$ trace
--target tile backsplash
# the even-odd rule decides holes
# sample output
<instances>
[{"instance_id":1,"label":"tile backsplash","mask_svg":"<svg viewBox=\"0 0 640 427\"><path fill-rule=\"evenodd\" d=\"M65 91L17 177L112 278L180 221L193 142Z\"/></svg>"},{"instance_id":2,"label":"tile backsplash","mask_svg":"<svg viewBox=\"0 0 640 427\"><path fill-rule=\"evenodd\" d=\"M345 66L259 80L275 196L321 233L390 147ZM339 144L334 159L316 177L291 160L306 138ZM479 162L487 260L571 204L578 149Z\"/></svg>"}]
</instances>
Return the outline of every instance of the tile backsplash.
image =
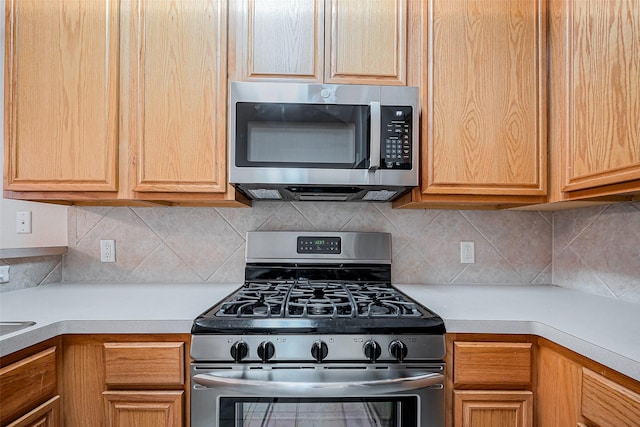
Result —
<instances>
[{"instance_id":1,"label":"tile backsplash","mask_svg":"<svg viewBox=\"0 0 640 427\"><path fill-rule=\"evenodd\" d=\"M592 293L619 298L640 303L640 202L600 206L563 211L554 213L553 264L553 283L560 286L578 289Z\"/></svg>"},{"instance_id":2,"label":"tile backsplash","mask_svg":"<svg viewBox=\"0 0 640 427\"><path fill-rule=\"evenodd\" d=\"M59 281L86 283L111 282L131 283L150 282L199 282L218 283L241 282L243 278L245 233L252 230L383 231L393 235L393 278L396 283L428 283L553 284L640 303L640 203L625 203L553 212L493 211L393 210L389 204L257 202L252 209L165 207L74 207L69 210L69 248L65 257L45 257L32 259L0 260L0 264L11 264L12 282L0 288L5 291ZM116 263L101 263L99 250L100 239L116 240ZM460 241L474 241L476 251L474 264L460 264Z\"/></svg>"},{"instance_id":3,"label":"tile backsplash","mask_svg":"<svg viewBox=\"0 0 640 427\"><path fill-rule=\"evenodd\" d=\"M536 212L411 210L393 210L390 204L257 202L252 209L208 208L166 208L78 207L70 211L69 235L69 250L64 260L63 281L71 282L239 282L243 279L245 232L252 230L383 231L391 233L393 241L393 267L392 276L397 283L489 283L514 284L551 283L552 214ZM116 263L101 263L99 259L99 242L102 238L116 240ZM460 264L460 241L475 241L476 264Z\"/></svg>"}]
</instances>

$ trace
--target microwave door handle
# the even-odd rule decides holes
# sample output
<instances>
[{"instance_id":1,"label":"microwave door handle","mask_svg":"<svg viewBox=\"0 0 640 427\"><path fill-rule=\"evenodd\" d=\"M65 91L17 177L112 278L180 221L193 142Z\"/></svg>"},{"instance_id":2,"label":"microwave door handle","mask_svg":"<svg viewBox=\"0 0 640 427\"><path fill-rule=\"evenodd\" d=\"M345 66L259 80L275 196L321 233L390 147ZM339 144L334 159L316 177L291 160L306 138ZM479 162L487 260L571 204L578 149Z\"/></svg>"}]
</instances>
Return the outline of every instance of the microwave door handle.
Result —
<instances>
[{"instance_id":1,"label":"microwave door handle","mask_svg":"<svg viewBox=\"0 0 640 427\"><path fill-rule=\"evenodd\" d=\"M377 170L380 166L381 135L381 107L380 102L372 102L369 104L370 108L370 147L369 170L373 171Z\"/></svg>"}]
</instances>

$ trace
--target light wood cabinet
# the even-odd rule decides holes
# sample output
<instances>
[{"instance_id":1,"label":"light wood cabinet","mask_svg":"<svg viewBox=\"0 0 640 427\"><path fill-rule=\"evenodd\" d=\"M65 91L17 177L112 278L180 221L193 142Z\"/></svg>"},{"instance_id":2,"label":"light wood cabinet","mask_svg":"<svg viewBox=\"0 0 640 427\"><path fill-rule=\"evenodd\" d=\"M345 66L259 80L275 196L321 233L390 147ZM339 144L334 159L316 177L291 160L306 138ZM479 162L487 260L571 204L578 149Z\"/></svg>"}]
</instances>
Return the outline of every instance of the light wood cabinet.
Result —
<instances>
[{"instance_id":1,"label":"light wood cabinet","mask_svg":"<svg viewBox=\"0 0 640 427\"><path fill-rule=\"evenodd\" d=\"M629 195L640 192L640 106L640 0L613 0L609 1L589 0L574 1L554 0L550 2L550 116L549 129L552 166L552 201L572 200L617 195Z\"/></svg>"},{"instance_id":2,"label":"light wood cabinet","mask_svg":"<svg viewBox=\"0 0 640 427\"><path fill-rule=\"evenodd\" d=\"M64 336L64 372L65 378L64 425L70 427L90 425L100 427L123 426L167 426L178 427L189 424L187 366L185 354L190 335L126 335L90 336Z\"/></svg>"},{"instance_id":3,"label":"light wood cabinet","mask_svg":"<svg viewBox=\"0 0 640 427\"><path fill-rule=\"evenodd\" d=\"M611 426L620 427L630 427L640 425L640 394L633 391L613 381L586 368L582 368L582 375L581 415L601 427Z\"/></svg>"},{"instance_id":4,"label":"light wood cabinet","mask_svg":"<svg viewBox=\"0 0 640 427\"><path fill-rule=\"evenodd\" d=\"M231 0L230 5L230 53L229 68L231 80L241 81L262 80L282 80L324 83L405 85L407 62L407 0Z\"/></svg>"},{"instance_id":5,"label":"light wood cabinet","mask_svg":"<svg viewBox=\"0 0 640 427\"><path fill-rule=\"evenodd\" d=\"M421 135L421 186L394 203L395 207L426 207L462 203L493 206L508 206L546 201L547 190L546 62L546 1L540 0L434 0L429 2L410 2L411 16L421 21L411 25L409 56L412 60L412 71L409 76L409 84L421 87L422 122Z\"/></svg>"},{"instance_id":6,"label":"light wood cabinet","mask_svg":"<svg viewBox=\"0 0 640 427\"><path fill-rule=\"evenodd\" d=\"M184 425L182 421L183 391L150 391L146 392L136 391L108 391L103 393L106 412L106 426L111 427L179 427Z\"/></svg>"},{"instance_id":7,"label":"light wood cabinet","mask_svg":"<svg viewBox=\"0 0 640 427\"><path fill-rule=\"evenodd\" d=\"M10 424L6 427L55 427L59 426L59 416L60 396L59 395L50 399L46 402L31 411Z\"/></svg>"},{"instance_id":8,"label":"light wood cabinet","mask_svg":"<svg viewBox=\"0 0 640 427\"><path fill-rule=\"evenodd\" d=\"M447 337L447 361L452 367L449 383L449 407L452 413L452 419L447 424L457 427L533 427L533 404L534 400L532 374L533 343L526 337L515 337L516 341L502 341L500 336L493 337L459 336L450 333Z\"/></svg>"},{"instance_id":9,"label":"light wood cabinet","mask_svg":"<svg viewBox=\"0 0 640 427\"><path fill-rule=\"evenodd\" d=\"M38 407L56 397L57 393L57 377L56 346L43 350L0 368L0 425L6 425L10 422L19 421L17 425L23 426L36 425L38 419L49 419L49 424L40 423L44 426L51 425L55 426L57 421L55 409L58 403L51 403L46 410Z\"/></svg>"},{"instance_id":10,"label":"light wood cabinet","mask_svg":"<svg viewBox=\"0 0 640 427\"><path fill-rule=\"evenodd\" d=\"M192 0L181 2L146 0L126 2L89 0L78 3L10 0L7 4L5 135L5 196L10 198L92 204L206 204L222 206L237 205L235 190L226 183L226 138L227 2L220 0Z\"/></svg>"},{"instance_id":11,"label":"light wood cabinet","mask_svg":"<svg viewBox=\"0 0 640 427\"><path fill-rule=\"evenodd\" d=\"M455 401L454 427L522 427L533 426L533 393L529 391L476 391L466 390L464 391L454 391Z\"/></svg>"},{"instance_id":12,"label":"light wood cabinet","mask_svg":"<svg viewBox=\"0 0 640 427\"><path fill-rule=\"evenodd\" d=\"M117 191L118 111L119 0L71 2L28 0L8 0L6 5L5 62L5 191Z\"/></svg>"},{"instance_id":13,"label":"light wood cabinet","mask_svg":"<svg viewBox=\"0 0 640 427\"><path fill-rule=\"evenodd\" d=\"M587 358L560 346L545 339L539 338L537 355L536 418L538 427L575 426L600 427L628 427L640 425L640 383Z\"/></svg>"}]
</instances>

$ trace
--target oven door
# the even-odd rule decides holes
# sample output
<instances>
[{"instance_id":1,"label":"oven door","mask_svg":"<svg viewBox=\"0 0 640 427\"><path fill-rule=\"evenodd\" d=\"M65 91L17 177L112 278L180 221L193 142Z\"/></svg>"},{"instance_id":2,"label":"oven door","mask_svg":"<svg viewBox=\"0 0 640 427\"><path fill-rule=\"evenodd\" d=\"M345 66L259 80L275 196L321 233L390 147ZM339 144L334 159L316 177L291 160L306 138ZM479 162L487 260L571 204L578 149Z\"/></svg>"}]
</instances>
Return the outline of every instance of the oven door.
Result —
<instances>
[{"instance_id":1,"label":"oven door","mask_svg":"<svg viewBox=\"0 0 640 427\"><path fill-rule=\"evenodd\" d=\"M445 402L443 364L433 364L426 367L403 367L396 365L383 365L339 366L323 365L293 366L235 365L215 366L193 364L192 369L192 384L191 405L192 427L269 427L302 426L331 427L335 426L382 427L444 427Z\"/></svg>"}]
</instances>

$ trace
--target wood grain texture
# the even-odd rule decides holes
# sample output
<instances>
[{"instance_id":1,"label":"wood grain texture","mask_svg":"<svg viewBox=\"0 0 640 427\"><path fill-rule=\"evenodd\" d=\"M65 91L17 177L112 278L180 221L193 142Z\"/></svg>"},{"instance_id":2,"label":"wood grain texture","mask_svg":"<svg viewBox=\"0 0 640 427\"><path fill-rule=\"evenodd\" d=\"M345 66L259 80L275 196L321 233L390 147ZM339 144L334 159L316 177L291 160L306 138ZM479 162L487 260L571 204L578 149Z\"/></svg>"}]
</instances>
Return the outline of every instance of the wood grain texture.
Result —
<instances>
[{"instance_id":1,"label":"wood grain texture","mask_svg":"<svg viewBox=\"0 0 640 427\"><path fill-rule=\"evenodd\" d=\"M11 0L6 2L5 71L5 141L7 145L5 164L5 189L19 191L25 190L48 191L117 191L118 83L119 2L114 0L71 2L65 1Z\"/></svg>"},{"instance_id":2,"label":"wood grain texture","mask_svg":"<svg viewBox=\"0 0 640 427\"><path fill-rule=\"evenodd\" d=\"M236 15L244 24L237 27L241 33L235 33L239 40L246 40L242 54L243 67L246 71L241 80L289 79L313 82L322 82L324 63L324 4L323 0L246 0L246 16Z\"/></svg>"},{"instance_id":3,"label":"wood grain texture","mask_svg":"<svg viewBox=\"0 0 640 427\"><path fill-rule=\"evenodd\" d=\"M531 384L532 343L474 342L455 342L454 347L454 383L456 387L466 385L501 386L516 385L527 386Z\"/></svg>"},{"instance_id":4,"label":"wood grain texture","mask_svg":"<svg viewBox=\"0 0 640 427\"><path fill-rule=\"evenodd\" d=\"M103 394L107 427L181 427L183 423L183 391L105 391Z\"/></svg>"},{"instance_id":5,"label":"wood grain texture","mask_svg":"<svg viewBox=\"0 0 640 427\"><path fill-rule=\"evenodd\" d=\"M535 394L536 398L536 405L535 410L537 427L576 426L580 418L581 366L546 346L539 346L537 354L537 378Z\"/></svg>"},{"instance_id":6,"label":"wood grain texture","mask_svg":"<svg viewBox=\"0 0 640 427\"><path fill-rule=\"evenodd\" d=\"M533 393L529 391L456 391L454 393L454 427L533 427Z\"/></svg>"},{"instance_id":7,"label":"wood grain texture","mask_svg":"<svg viewBox=\"0 0 640 427\"><path fill-rule=\"evenodd\" d=\"M567 82L562 89L566 90L554 102L567 103L558 107L559 113L563 114L565 128L559 137L564 137L563 182L562 191L567 192L640 179L640 63L640 0L613 0L605 2L593 0L562 3L558 18L570 23L560 29L565 32L557 36L565 43L555 50L552 59L565 66ZM640 182L635 188L640 189Z\"/></svg>"},{"instance_id":8,"label":"wood grain texture","mask_svg":"<svg viewBox=\"0 0 640 427\"><path fill-rule=\"evenodd\" d=\"M105 427L105 422L101 395L104 389L105 370L102 343L98 342L86 342L82 339L77 339L65 337L63 351L63 388L62 392L63 400L63 426L68 427Z\"/></svg>"},{"instance_id":9,"label":"wood grain texture","mask_svg":"<svg viewBox=\"0 0 640 427\"><path fill-rule=\"evenodd\" d=\"M640 394L634 392L621 385L614 382L586 368L582 370L582 387L581 414L588 419L596 423L601 427L636 427L640 425Z\"/></svg>"},{"instance_id":10,"label":"wood grain texture","mask_svg":"<svg viewBox=\"0 0 640 427\"><path fill-rule=\"evenodd\" d=\"M7 366L0 368L0 394L2 401L0 408L0 426L16 419L54 396L57 392L56 347L52 347Z\"/></svg>"},{"instance_id":11,"label":"wood grain texture","mask_svg":"<svg viewBox=\"0 0 640 427\"><path fill-rule=\"evenodd\" d=\"M423 27L422 47L425 54L422 85L427 88L423 114L422 191L424 195L441 194L541 196L546 194L546 3L541 0L474 0L470 1L430 0L426 23Z\"/></svg>"},{"instance_id":12,"label":"wood grain texture","mask_svg":"<svg viewBox=\"0 0 640 427\"><path fill-rule=\"evenodd\" d=\"M327 0L325 58L327 62L325 73L325 81L329 83L406 85L407 47L407 0Z\"/></svg>"},{"instance_id":13,"label":"wood grain texture","mask_svg":"<svg viewBox=\"0 0 640 427\"><path fill-rule=\"evenodd\" d=\"M60 396L58 394L33 410L6 426L8 427L56 427L60 426L59 419Z\"/></svg>"},{"instance_id":14,"label":"wood grain texture","mask_svg":"<svg viewBox=\"0 0 640 427\"><path fill-rule=\"evenodd\" d=\"M135 192L220 193L226 192L226 10L223 3L215 0L167 1L146 0L131 6L133 18L129 21L131 40L138 40L137 49L131 49L131 71L135 80L130 83L135 102L129 124L131 151L135 155L136 179Z\"/></svg>"},{"instance_id":15,"label":"wood grain texture","mask_svg":"<svg viewBox=\"0 0 640 427\"><path fill-rule=\"evenodd\" d=\"M137 385L143 386L147 385L182 386L185 380L184 342L134 342L120 343L106 342L104 346L105 370L105 383L110 386Z\"/></svg>"}]
</instances>

